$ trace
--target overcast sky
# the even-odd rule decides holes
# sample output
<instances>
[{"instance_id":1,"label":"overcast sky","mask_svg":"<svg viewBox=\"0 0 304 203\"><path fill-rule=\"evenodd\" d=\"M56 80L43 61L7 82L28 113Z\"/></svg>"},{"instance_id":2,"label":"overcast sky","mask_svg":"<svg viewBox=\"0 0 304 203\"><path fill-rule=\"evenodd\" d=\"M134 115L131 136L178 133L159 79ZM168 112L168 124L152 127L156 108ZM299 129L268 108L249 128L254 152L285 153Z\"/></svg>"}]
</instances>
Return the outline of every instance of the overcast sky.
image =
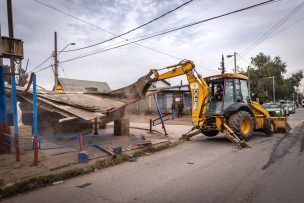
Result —
<instances>
[{"instance_id":1,"label":"overcast sky","mask_svg":"<svg viewBox=\"0 0 304 203\"><path fill-rule=\"evenodd\" d=\"M194 61L199 72L204 76L220 73L218 69L222 54L226 55L235 52L240 53L253 43L293 9L303 0L283 0L278 2L198 25L165 35L140 42L140 44L150 48L133 44L120 48L66 63L60 64L60 77L64 77L87 80L104 81L113 89L125 86L136 81L139 77L148 73L151 68L159 68L177 63L182 59L189 59ZM117 34L122 33L154 18L174 8L187 0L39 0L83 20L90 22L94 27L42 5L32 0L12 0L13 4L15 37L24 40L24 52L25 58L24 63L29 59L29 69L33 68L45 59L50 56L54 48L54 31L58 32L58 49L65 47L68 43L75 42L77 45L66 48L77 48L99 42L114 36L103 30ZM280 56L287 64L287 76L303 68L304 26L304 7L277 30L277 34L270 37L237 62L240 67L246 68L251 57L261 52L274 56ZM189 23L245 7L264 0L194 0L193 2L157 21L124 37L128 39ZM59 54L59 61L63 61L124 40L118 39L115 41L80 51ZM52 68L37 73L38 83L44 87L51 88L53 84L53 77ZM2 28L2 35L8 36L6 10L6 0L0 0L0 17ZM186 82L185 77L170 79L174 86L182 80ZM229 71L234 67L229 58L225 60ZM160 51L176 57L170 57L148 48ZM50 66L54 62L50 60L41 67ZM280 31L287 27L285 31Z\"/></svg>"}]
</instances>

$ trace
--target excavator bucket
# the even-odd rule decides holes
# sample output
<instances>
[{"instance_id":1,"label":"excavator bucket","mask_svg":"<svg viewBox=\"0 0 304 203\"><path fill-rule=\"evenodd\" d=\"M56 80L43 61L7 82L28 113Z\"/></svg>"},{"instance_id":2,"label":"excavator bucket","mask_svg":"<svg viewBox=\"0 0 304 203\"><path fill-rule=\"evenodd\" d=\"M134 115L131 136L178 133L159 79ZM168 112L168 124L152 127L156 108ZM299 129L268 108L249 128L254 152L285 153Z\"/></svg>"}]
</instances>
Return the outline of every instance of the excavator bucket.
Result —
<instances>
[{"instance_id":1,"label":"excavator bucket","mask_svg":"<svg viewBox=\"0 0 304 203\"><path fill-rule=\"evenodd\" d=\"M145 96L148 90L152 83L151 80L151 78L147 75L140 78L134 83L126 87L120 89L114 90L106 94L122 99L143 99Z\"/></svg>"},{"instance_id":2,"label":"excavator bucket","mask_svg":"<svg viewBox=\"0 0 304 203\"><path fill-rule=\"evenodd\" d=\"M275 128L275 132L289 133L291 129L291 128L287 121L287 117L271 117L272 121L273 120Z\"/></svg>"}]
</instances>

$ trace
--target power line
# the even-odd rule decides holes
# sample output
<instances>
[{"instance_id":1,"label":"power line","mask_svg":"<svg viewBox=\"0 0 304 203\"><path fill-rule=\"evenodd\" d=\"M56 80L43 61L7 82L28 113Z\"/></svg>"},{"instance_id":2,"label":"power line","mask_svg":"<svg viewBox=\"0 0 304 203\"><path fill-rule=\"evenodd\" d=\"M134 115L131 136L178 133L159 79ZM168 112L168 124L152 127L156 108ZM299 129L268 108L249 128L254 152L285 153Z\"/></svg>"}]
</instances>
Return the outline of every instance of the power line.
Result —
<instances>
[{"instance_id":1,"label":"power line","mask_svg":"<svg viewBox=\"0 0 304 203\"><path fill-rule=\"evenodd\" d=\"M127 34L140 28L151 23L152 22L161 18L178 9L187 4L191 2L192 1L188 1L172 10L150 21L137 27L126 32L115 37L105 40L101 42L97 43L87 46L75 49L67 50L65 52L81 50L84 49L99 45L110 41ZM277 1L279 0L269 0L271 1L266 1L259 4L257 4L253 7L261 6L265 4L267 4L271 2ZM229 15L235 12L232 12L225 15ZM238 12L242 11L242 9L241 8ZM248 7L247 9L243 9L245 10L249 9ZM219 16L221 17L225 16L224 14L223 16ZM38 0L33 0L36 1Z\"/></svg>"},{"instance_id":2,"label":"power line","mask_svg":"<svg viewBox=\"0 0 304 203\"><path fill-rule=\"evenodd\" d=\"M267 32L254 43L242 52L241 55L245 55L244 56L250 52L253 49L257 46L264 41L273 33L288 20L304 5L304 1L298 5L289 13L274 26Z\"/></svg>"},{"instance_id":3,"label":"power line","mask_svg":"<svg viewBox=\"0 0 304 203\"><path fill-rule=\"evenodd\" d=\"M36 71L34 72L36 73L40 72L49 68L52 68L53 65L49 65L49 66L43 68ZM54 71L54 70L53 69L53 71Z\"/></svg>"},{"instance_id":4,"label":"power line","mask_svg":"<svg viewBox=\"0 0 304 203\"><path fill-rule=\"evenodd\" d=\"M101 50L96 52L90 53L72 58L65 60L59 63L64 63L87 57L93 55L111 50L126 46L130 44L133 44L137 42L142 41L155 37L170 33L176 31L186 28L203 23L209 21L224 17L230 15L247 10L262 6L267 4L272 3L279 1L280 0L270 0L266 1L256 4L240 9L226 13L213 17L188 24L162 32L158 33L159 34L150 35L146 37L133 41L120 45L116 46L106 49ZM43 70L46 69L45 67ZM33 0L35 1L37 0Z\"/></svg>"},{"instance_id":5,"label":"power line","mask_svg":"<svg viewBox=\"0 0 304 203\"><path fill-rule=\"evenodd\" d=\"M111 50L129 45L137 42L142 41L159 36L170 33L176 31L186 28L203 23L209 21L213 20L226 16L233 14L250 9L260 6L276 1L277 0L271 0L250 6L240 9L230 12L220 15L206 19L202 20L182 26L175 28L162 32L152 35L148 35L148 36L131 42L116 46L110 48L87 54L73 58L60 62L63 63L71 61L82 58L100 53Z\"/></svg>"},{"instance_id":6,"label":"power line","mask_svg":"<svg viewBox=\"0 0 304 203\"><path fill-rule=\"evenodd\" d=\"M44 60L38 65L29 72L32 72L40 67L54 56L52 55L50 56Z\"/></svg>"},{"instance_id":7,"label":"power line","mask_svg":"<svg viewBox=\"0 0 304 203\"><path fill-rule=\"evenodd\" d=\"M193 1L194 0L190 0L186 2L171 10L149 21L134 28L128 31L111 38L108 39L101 42L96 43L91 45L86 46L74 49L67 50L64 52L69 52L74 51L81 50L96 46L113 40L121 37L132 32L150 24L153 22L158 20L175 11L179 9Z\"/></svg>"},{"instance_id":8,"label":"power line","mask_svg":"<svg viewBox=\"0 0 304 203\"><path fill-rule=\"evenodd\" d=\"M247 60L240 55L237 54L238 57L249 64L252 63L247 61L249 60Z\"/></svg>"},{"instance_id":9,"label":"power line","mask_svg":"<svg viewBox=\"0 0 304 203\"><path fill-rule=\"evenodd\" d=\"M114 36L118 36L118 35L105 29L101 27L84 20L78 17L72 15L64 11L50 5L45 3L38 0L32 0L35 2L45 6L51 9L61 13L65 15L70 17L87 24L98 29L103 31ZM142 45L138 43L133 43L136 44L138 46L140 46L153 51L167 56L175 59L182 60L179 58L169 54L162 51L157 50L153 48L147 47L149 46ZM131 39L127 39L120 36L115 38L120 38L124 40L125 41L129 42L130 40ZM194 0L192 0L185 3L187 3L187 4ZM69 51L68 49L67 51Z\"/></svg>"},{"instance_id":10,"label":"power line","mask_svg":"<svg viewBox=\"0 0 304 203\"><path fill-rule=\"evenodd\" d=\"M283 30L280 31L273 35L272 34L277 30L288 20L297 12L303 7L304 3L304 1L298 5L290 12L285 16L283 18L264 34L260 37L252 44L244 50L239 54L237 55L241 56L242 55L243 57L253 50L256 47L260 44L267 39L268 39L272 36L271 35L273 36L287 29L289 26ZM232 61L231 60L228 64L228 66L231 65Z\"/></svg>"},{"instance_id":11,"label":"power line","mask_svg":"<svg viewBox=\"0 0 304 203\"><path fill-rule=\"evenodd\" d=\"M304 20L304 18L300 18L302 19L299 19L291 24L290 24L284 28L277 32L272 35L273 36L268 37L268 39L273 37L286 30L300 22Z\"/></svg>"}]
</instances>

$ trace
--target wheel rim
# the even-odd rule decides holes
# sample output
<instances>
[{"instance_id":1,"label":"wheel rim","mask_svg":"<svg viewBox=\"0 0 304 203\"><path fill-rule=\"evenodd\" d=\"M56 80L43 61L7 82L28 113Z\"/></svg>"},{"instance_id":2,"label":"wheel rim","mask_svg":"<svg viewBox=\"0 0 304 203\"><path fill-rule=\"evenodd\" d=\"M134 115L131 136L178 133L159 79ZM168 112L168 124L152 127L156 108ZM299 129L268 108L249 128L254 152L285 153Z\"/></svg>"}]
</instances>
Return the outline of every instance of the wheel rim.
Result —
<instances>
[{"instance_id":1,"label":"wheel rim","mask_svg":"<svg viewBox=\"0 0 304 203\"><path fill-rule=\"evenodd\" d=\"M242 120L241 127L242 134L246 135L250 132L251 128L250 120L247 118L245 118Z\"/></svg>"}]
</instances>

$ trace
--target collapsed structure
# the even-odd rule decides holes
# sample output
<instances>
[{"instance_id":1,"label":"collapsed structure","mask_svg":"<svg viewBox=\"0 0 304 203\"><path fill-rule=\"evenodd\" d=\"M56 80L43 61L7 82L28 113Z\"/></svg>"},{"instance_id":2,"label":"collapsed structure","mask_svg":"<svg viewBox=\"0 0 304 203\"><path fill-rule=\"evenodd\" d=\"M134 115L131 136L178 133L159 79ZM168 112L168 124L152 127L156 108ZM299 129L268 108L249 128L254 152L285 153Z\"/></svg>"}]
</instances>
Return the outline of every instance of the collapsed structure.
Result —
<instances>
[{"instance_id":1,"label":"collapsed structure","mask_svg":"<svg viewBox=\"0 0 304 203\"><path fill-rule=\"evenodd\" d=\"M55 112L61 115L62 118L59 119L59 123L80 119L89 122L97 121L101 126L112 121L119 120L124 114L124 110L126 106L139 100L144 97L150 85L148 77L142 77L133 84L129 86L119 89L107 92L100 92L89 89L85 92L58 92L43 90L39 90L37 93L38 107L49 112ZM24 87L17 87L17 93L18 97L25 101L32 103L32 91ZM11 94L11 86L6 86L7 94Z\"/></svg>"}]
</instances>

